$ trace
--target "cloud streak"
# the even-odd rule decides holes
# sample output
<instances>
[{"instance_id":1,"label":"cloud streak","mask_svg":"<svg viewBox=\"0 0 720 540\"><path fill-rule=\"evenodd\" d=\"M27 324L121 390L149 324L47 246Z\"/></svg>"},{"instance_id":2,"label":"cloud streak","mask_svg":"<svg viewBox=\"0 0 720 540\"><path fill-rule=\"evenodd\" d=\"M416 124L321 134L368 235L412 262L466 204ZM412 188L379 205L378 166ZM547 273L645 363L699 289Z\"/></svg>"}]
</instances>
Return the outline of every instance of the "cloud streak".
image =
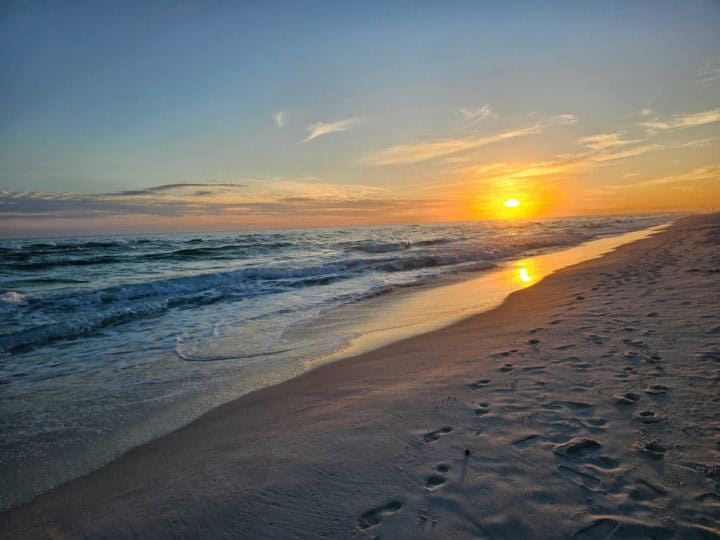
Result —
<instances>
[{"instance_id":1,"label":"cloud streak","mask_svg":"<svg viewBox=\"0 0 720 540\"><path fill-rule=\"evenodd\" d=\"M367 156L364 161L373 165L396 165L422 162L477 148L506 140L528 135L539 134L542 128L540 124L524 128L502 132L497 134L483 137L472 137L441 140L391 146Z\"/></svg>"},{"instance_id":2,"label":"cloud streak","mask_svg":"<svg viewBox=\"0 0 720 540\"><path fill-rule=\"evenodd\" d=\"M635 157L646 153L664 148L667 146L656 144L650 144L615 152L604 152L592 155L588 157L588 161L595 163L602 163L631 157Z\"/></svg>"},{"instance_id":3,"label":"cloud streak","mask_svg":"<svg viewBox=\"0 0 720 540\"><path fill-rule=\"evenodd\" d=\"M288 115L289 114L285 111L278 111L273 114L273 119L276 125L276 127L281 128L285 127L287 121Z\"/></svg>"},{"instance_id":4,"label":"cloud streak","mask_svg":"<svg viewBox=\"0 0 720 540\"><path fill-rule=\"evenodd\" d=\"M242 184L229 183L213 182L208 183L175 183L149 187L140 189L128 190L103 194L105 196L128 196L149 195L171 191L179 191L192 188L210 188L214 187L235 188L241 188L246 187Z\"/></svg>"},{"instance_id":5,"label":"cloud streak","mask_svg":"<svg viewBox=\"0 0 720 540\"><path fill-rule=\"evenodd\" d=\"M605 134L598 134L585 137L580 139L580 144L590 149L599 151L614 147L641 142L638 140L626 140L622 139L620 134L616 133L609 133Z\"/></svg>"},{"instance_id":6,"label":"cloud streak","mask_svg":"<svg viewBox=\"0 0 720 540\"><path fill-rule=\"evenodd\" d=\"M482 120L488 118L497 118L498 115L492 111L490 104L486 104L476 109L460 109L460 113L465 120L471 121Z\"/></svg>"},{"instance_id":7,"label":"cloud streak","mask_svg":"<svg viewBox=\"0 0 720 540\"><path fill-rule=\"evenodd\" d=\"M720 179L720 165L710 165L712 166L699 167L683 173L650 179L633 183L603 186L600 190L609 191L613 191L665 185L677 183L694 182L698 181Z\"/></svg>"},{"instance_id":8,"label":"cloud streak","mask_svg":"<svg viewBox=\"0 0 720 540\"><path fill-rule=\"evenodd\" d=\"M654 132L675 130L682 129L720 122L720 107L705 111L682 115L676 115L668 120L661 120L657 119L646 122L641 122L640 126L646 128L650 133Z\"/></svg>"},{"instance_id":9,"label":"cloud streak","mask_svg":"<svg viewBox=\"0 0 720 540\"><path fill-rule=\"evenodd\" d=\"M354 125L360 122L360 119L355 117L329 123L319 122L312 124L306 128L308 135L302 142L308 142L317 138L323 136L333 133L342 132L348 130Z\"/></svg>"}]
</instances>

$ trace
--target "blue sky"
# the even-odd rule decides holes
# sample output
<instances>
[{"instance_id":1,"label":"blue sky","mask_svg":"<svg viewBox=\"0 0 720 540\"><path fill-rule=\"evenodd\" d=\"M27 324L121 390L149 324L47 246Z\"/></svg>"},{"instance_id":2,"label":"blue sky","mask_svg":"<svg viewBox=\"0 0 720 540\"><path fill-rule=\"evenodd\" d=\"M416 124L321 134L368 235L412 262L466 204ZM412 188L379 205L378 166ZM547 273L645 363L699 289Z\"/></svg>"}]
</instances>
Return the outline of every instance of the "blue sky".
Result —
<instances>
[{"instance_id":1,"label":"blue sky","mask_svg":"<svg viewBox=\"0 0 720 540\"><path fill-rule=\"evenodd\" d=\"M492 217L496 200L509 196L525 197L528 215L690 209L718 194L720 91L720 3L714 2L650 2L152 2L5 2L0 10L0 102L0 234L8 236L54 230L81 233L127 231L123 216L132 215L137 229L161 230L424 221ZM152 190L139 196L117 194L171 184L209 184L205 190L194 187Z\"/></svg>"}]
</instances>

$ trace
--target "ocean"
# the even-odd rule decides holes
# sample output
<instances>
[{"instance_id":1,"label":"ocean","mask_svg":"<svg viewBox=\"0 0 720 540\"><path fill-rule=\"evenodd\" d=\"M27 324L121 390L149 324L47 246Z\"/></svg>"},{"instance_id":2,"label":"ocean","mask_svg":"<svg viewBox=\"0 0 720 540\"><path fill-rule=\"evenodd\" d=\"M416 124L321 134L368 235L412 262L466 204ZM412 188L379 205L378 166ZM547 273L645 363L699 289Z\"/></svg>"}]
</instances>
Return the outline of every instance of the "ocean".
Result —
<instances>
[{"instance_id":1,"label":"ocean","mask_svg":"<svg viewBox=\"0 0 720 540\"><path fill-rule=\"evenodd\" d=\"M319 358L336 355L359 335L351 323L313 332L313 324L329 313L410 288L478 274L509 260L569 247L591 240L655 226L672 220L673 215L633 215L512 221L264 231L15 240L0 240L0 509L4 509L110 461L125 450L180 427L211 408L249 392L302 374Z\"/></svg>"}]
</instances>

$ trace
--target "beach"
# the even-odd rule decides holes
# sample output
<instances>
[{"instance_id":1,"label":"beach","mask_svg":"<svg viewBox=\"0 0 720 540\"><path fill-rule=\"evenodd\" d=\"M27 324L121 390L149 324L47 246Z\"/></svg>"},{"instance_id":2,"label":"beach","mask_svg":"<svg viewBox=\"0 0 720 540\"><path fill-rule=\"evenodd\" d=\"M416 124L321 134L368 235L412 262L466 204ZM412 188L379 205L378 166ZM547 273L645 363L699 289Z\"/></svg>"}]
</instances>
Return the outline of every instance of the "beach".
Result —
<instances>
[{"instance_id":1,"label":"beach","mask_svg":"<svg viewBox=\"0 0 720 540\"><path fill-rule=\"evenodd\" d=\"M0 538L146 537L323 538L606 538L720 538L720 214L684 217L657 235L622 246L607 255L559 271L508 297L499 307L433 331L315 369L277 385L261 389L216 408L181 429L129 451L111 463L87 475L65 483L0 516Z\"/></svg>"}]
</instances>

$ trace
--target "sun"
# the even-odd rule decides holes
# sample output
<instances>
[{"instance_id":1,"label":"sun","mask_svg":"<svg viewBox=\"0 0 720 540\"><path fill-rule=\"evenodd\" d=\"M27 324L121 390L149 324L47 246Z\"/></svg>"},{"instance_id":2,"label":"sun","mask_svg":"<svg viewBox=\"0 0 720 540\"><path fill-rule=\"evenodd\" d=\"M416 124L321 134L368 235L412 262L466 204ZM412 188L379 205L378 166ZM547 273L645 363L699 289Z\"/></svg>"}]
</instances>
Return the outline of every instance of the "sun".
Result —
<instances>
[{"instance_id":1,"label":"sun","mask_svg":"<svg viewBox=\"0 0 720 540\"><path fill-rule=\"evenodd\" d=\"M503 206L510 208L516 208L520 206L520 202L516 199L512 198L503 202Z\"/></svg>"}]
</instances>

